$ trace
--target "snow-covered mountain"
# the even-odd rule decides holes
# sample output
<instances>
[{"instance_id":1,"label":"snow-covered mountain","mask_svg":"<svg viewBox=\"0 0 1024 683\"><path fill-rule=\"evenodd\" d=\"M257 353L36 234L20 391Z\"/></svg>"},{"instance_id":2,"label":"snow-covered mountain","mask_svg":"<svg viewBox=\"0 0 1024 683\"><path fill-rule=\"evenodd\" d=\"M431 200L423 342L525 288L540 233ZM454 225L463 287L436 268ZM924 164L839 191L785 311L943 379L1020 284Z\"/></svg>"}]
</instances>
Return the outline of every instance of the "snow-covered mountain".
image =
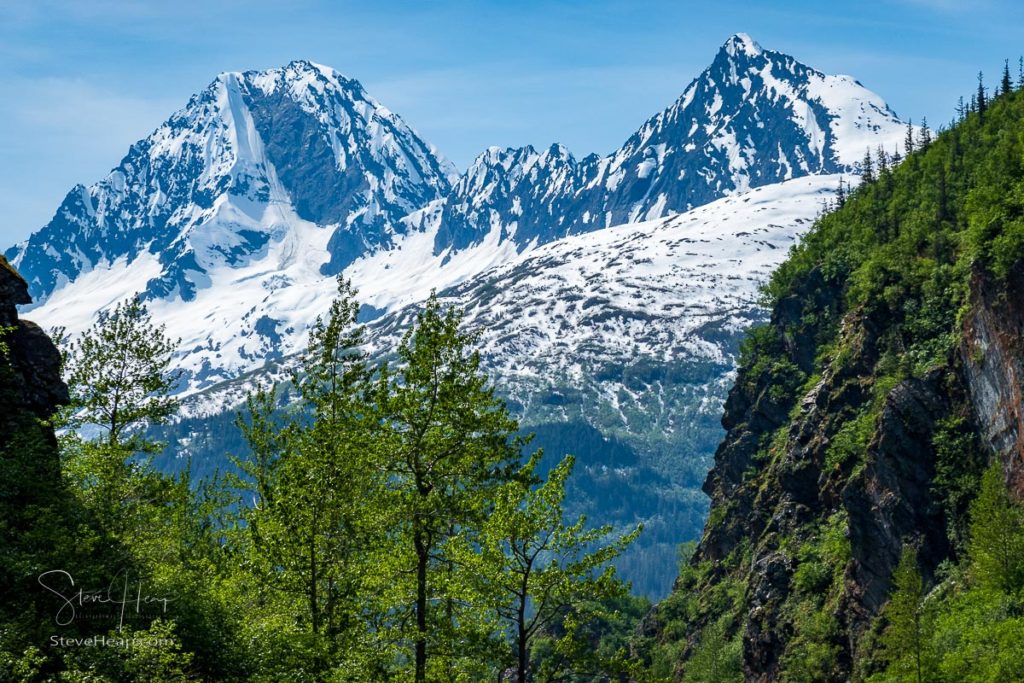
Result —
<instances>
[{"instance_id":1,"label":"snow-covered mountain","mask_svg":"<svg viewBox=\"0 0 1024 683\"><path fill-rule=\"evenodd\" d=\"M371 315L392 311L422 298L431 290L467 281L522 252L570 235L677 213L724 196L810 174L850 172L867 146L895 147L904 129L882 100L847 76L826 76L739 33L724 44L711 65L691 83L672 106L649 120L613 155L577 160L560 144L541 151L490 148L461 176L402 120L368 95L358 83L322 66L300 61L269 71L222 74L149 137L133 145L119 166L96 185L73 188L49 224L6 255L25 274L39 307L32 315L46 324L64 324L72 334L86 327L96 311L138 291L145 294L154 313L183 338L180 357L187 392L207 387L295 351L304 341L306 325L325 307L334 287L329 276L343 270L359 284Z\"/></svg>"},{"instance_id":2,"label":"snow-covered mountain","mask_svg":"<svg viewBox=\"0 0 1024 683\"><path fill-rule=\"evenodd\" d=\"M280 69L221 74L151 135L133 145L118 167L92 186L72 188L48 225L5 254L27 278L34 298L42 302L58 291L80 289L82 279L117 262L147 264L145 283L136 283L149 299L192 301L211 284L219 269L243 269L272 250L292 248L298 257L310 246L295 238L308 238L317 246L319 263L310 274L317 277L336 273L363 254L388 246L404 226L400 218L447 193L455 170L397 116L369 96L359 83L323 66L298 60ZM98 292L94 310L112 301Z\"/></svg>"},{"instance_id":3,"label":"snow-covered mountain","mask_svg":"<svg viewBox=\"0 0 1024 683\"><path fill-rule=\"evenodd\" d=\"M893 154L902 140L904 127L882 99L848 76L825 75L789 56L763 48L742 32L728 39L710 66L688 85L676 102L649 120L616 151L605 158L591 155L578 162L559 144L540 153L531 147L504 150L493 148L480 155L444 201L434 250L461 249L495 232L523 247L609 226L657 218L687 210L726 195L810 174L854 172L866 149L881 146Z\"/></svg>"}]
</instances>

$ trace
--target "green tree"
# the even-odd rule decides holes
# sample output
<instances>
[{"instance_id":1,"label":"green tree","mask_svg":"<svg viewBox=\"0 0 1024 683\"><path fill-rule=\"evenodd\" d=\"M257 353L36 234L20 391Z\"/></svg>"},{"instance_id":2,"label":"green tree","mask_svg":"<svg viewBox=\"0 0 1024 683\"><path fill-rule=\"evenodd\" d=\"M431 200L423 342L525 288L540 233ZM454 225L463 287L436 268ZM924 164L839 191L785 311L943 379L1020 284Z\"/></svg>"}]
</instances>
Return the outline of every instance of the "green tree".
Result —
<instances>
[{"instance_id":1,"label":"green tree","mask_svg":"<svg viewBox=\"0 0 1024 683\"><path fill-rule=\"evenodd\" d=\"M915 148L914 139L914 130L912 120L908 120L904 143L904 148L906 156L910 156L913 152Z\"/></svg>"},{"instance_id":2,"label":"green tree","mask_svg":"<svg viewBox=\"0 0 1024 683\"><path fill-rule=\"evenodd\" d=\"M1010 500L999 459L995 458L983 474L978 495L970 509L970 540L968 552L976 579L981 585L1003 592L1012 593L1024 587L1024 508Z\"/></svg>"},{"instance_id":3,"label":"green tree","mask_svg":"<svg viewBox=\"0 0 1024 683\"><path fill-rule=\"evenodd\" d=\"M918 143L917 147L920 149L925 149L931 144L932 140L931 131L928 124L927 118L923 116L921 127L919 133Z\"/></svg>"},{"instance_id":4,"label":"green tree","mask_svg":"<svg viewBox=\"0 0 1024 683\"><path fill-rule=\"evenodd\" d=\"M494 506L472 548L463 544L459 557L481 584L481 592L492 605L512 643L511 660L518 683L534 680L558 680L574 671L613 666L617 663L596 661L590 644L579 648L577 634L586 627L588 621L599 618L587 609L626 595L628 588L615 577L614 568L609 565L641 533L639 528L617 539L609 539L610 527L587 529L583 516L570 525L564 521L563 503L566 483L575 462L570 455L555 467L540 486L533 486L541 454L537 451L517 475L497 491ZM531 655L535 638L553 633L560 634L535 673Z\"/></svg>"},{"instance_id":5,"label":"green tree","mask_svg":"<svg viewBox=\"0 0 1024 683\"><path fill-rule=\"evenodd\" d=\"M411 604L410 624L399 618L401 636L411 640L415 682L427 681L430 657L442 655L433 667L443 679L452 676L452 663L457 657L472 659L479 634L472 632L477 621L472 609L465 609L456 598L455 568L445 549L456 536L470 543L489 512L494 495L519 462L520 444L514 436L518 426L481 371L479 354L471 350L475 337L459 330L460 316L453 310L444 311L433 294L398 348L398 371L381 370L378 399L383 407L385 434L377 441L388 487L388 526L395 547L390 559L395 609L399 612Z\"/></svg>"},{"instance_id":6,"label":"green tree","mask_svg":"<svg viewBox=\"0 0 1024 683\"><path fill-rule=\"evenodd\" d=\"M979 71L977 76L978 84L975 99L976 112L983 118L987 108L987 98L983 80L983 72Z\"/></svg>"},{"instance_id":7,"label":"green tree","mask_svg":"<svg viewBox=\"0 0 1024 683\"><path fill-rule=\"evenodd\" d=\"M66 426L73 429L92 427L99 428L110 445L120 445L136 439L132 446L149 451L149 445L134 430L144 426L163 422L177 411L177 401L170 395L178 376L170 370L171 357L179 341L173 341L167 336L165 327L154 324L146 307L137 296L115 305L113 310L100 311L94 324L77 340L70 344L67 355L67 380L72 400Z\"/></svg>"},{"instance_id":8,"label":"green tree","mask_svg":"<svg viewBox=\"0 0 1024 683\"><path fill-rule=\"evenodd\" d=\"M278 399L275 389L258 391L248 399L248 417L239 421L250 447L250 458L239 462L252 506L245 513L251 543L250 564L263 582L281 595L297 597L296 601L284 600L310 638L307 653L315 680L323 680L328 670L355 656L362 645L365 626L360 617L360 601L364 593L362 583L372 557L371 509L380 486L375 465L368 457L376 416L369 398L369 375L362 352L363 328L355 323L359 307L350 283L339 277L337 295L326 318L318 318L310 330L309 343L290 379L300 398L283 424L276 418Z\"/></svg>"},{"instance_id":9,"label":"green tree","mask_svg":"<svg viewBox=\"0 0 1024 683\"><path fill-rule=\"evenodd\" d=\"M1007 58L1004 62L1004 68L1002 74L1000 94L1007 95L1012 91L1012 82L1010 74L1009 63Z\"/></svg>"},{"instance_id":10,"label":"green tree","mask_svg":"<svg viewBox=\"0 0 1024 683\"><path fill-rule=\"evenodd\" d=\"M889 666L883 681L914 681L918 683L935 680L935 663L931 651L931 638L934 626L934 616L925 601L926 593L925 584L918 568L916 550L910 545L905 545L898 565L893 575L893 591L884 613L888 621L888 625L882 637L882 643Z\"/></svg>"},{"instance_id":11,"label":"green tree","mask_svg":"<svg viewBox=\"0 0 1024 683\"><path fill-rule=\"evenodd\" d=\"M866 149L861 165L861 185L863 186L871 184L874 179L873 162L870 149Z\"/></svg>"},{"instance_id":12,"label":"green tree","mask_svg":"<svg viewBox=\"0 0 1024 683\"><path fill-rule=\"evenodd\" d=\"M62 441L62 464L65 477L106 529L116 536L140 538L160 533L154 516L160 514L159 507L169 505L171 479L153 470L151 459L161 446L145 436L145 427L165 422L177 409L177 402L171 394L178 376L169 369L176 343L167 336L165 327L154 324L146 307L137 296L99 313L95 323L77 339L68 345L65 355L65 373L71 401L58 418L58 424L66 428Z\"/></svg>"},{"instance_id":13,"label":"green tree","mask_svg":"<svg viewBox=\"0 0 1024 683\"><path fill-rule=\"evenodd\" d=\"M742 667L742 643L738 636L729 640L727 636L727 624L720 620L706 626L701 633L700 640L684 667L685 679L688 683L737 683L743 680Z\"/></svg>"}]
</instances>

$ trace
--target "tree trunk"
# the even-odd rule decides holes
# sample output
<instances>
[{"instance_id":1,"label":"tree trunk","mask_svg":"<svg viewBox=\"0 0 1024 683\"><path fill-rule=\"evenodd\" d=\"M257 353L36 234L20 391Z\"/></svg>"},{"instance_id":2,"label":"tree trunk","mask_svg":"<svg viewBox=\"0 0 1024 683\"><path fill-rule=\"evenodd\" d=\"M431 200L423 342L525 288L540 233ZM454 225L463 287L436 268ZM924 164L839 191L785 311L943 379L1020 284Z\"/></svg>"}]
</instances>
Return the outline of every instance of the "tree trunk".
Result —
<instances>
[{"instance_id":1,"label":"tree trunk","mask_svg":"<svg viewBox=\"0 0 1024 683\"><path fill-rule=\"evenodd\" d=\"M528 668L529 664L528 657L526 625L526 598L520 600L517 617L518 637L517 647L518 649L518 666L517 677L518 683L527 683L528 679Z\"/></svg>"},{"instance_id":2,"label":"tree trunk","mask_svg":"<svg viewBox=\"0 0 1024 683\"><path fill-rule=\"evenodd\" d=\"M426 647L427 629L427 572L429 555L423 529L416 529L415 534L415 545L417 556L417 584L416 607L416 619L417 633L415 645L415 683L425 683L427 655Z\"/></svg>"}]
</instances>

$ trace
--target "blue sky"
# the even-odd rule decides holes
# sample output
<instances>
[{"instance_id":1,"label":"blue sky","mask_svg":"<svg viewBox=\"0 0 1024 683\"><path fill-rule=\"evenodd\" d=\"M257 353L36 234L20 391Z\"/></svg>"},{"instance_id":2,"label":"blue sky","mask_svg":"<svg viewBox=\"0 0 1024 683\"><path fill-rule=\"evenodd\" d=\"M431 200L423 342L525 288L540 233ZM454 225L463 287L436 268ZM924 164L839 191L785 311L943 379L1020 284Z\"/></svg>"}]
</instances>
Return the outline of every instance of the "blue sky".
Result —
<instances>
[{"instance_id":1,"label":"blue sky","mask_svg":"<svg viewBox=\"0 0 1024 683\"><path fill-rule=\"evenodd\" d=\"M164 2L0 0L0 249L47 223L66 192L76 183L94 183L117 163L132 142L145 136L221 71L272 67L300 57L327 64L362 82L370 93L399 114L462 169L486 146L564 143L578 156L613 151L647 118L672 102L730 34L744 30L767 48L786 52L825 72L851 74L884 97L901 116L938 123L949 119L957 96L971 92L979 68L995 83L1004 56L1014 62L1024 50L1024 3L989 0L892 0L852 2L696 2L595 0L554 2L514 1L347 2L216 0Z\"/></svg>"}]
</instances>

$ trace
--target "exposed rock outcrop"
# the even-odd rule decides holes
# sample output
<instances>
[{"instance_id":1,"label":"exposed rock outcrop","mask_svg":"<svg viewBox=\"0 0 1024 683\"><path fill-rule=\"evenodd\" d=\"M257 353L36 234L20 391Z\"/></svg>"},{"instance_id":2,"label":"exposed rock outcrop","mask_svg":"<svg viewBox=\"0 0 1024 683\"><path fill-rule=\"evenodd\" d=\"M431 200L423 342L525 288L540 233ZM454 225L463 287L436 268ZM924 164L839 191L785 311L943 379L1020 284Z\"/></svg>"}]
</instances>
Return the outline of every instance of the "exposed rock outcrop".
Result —
<instances>
[{"instance_id":1,"label":"exposed rock outcrop","mask_svg":"<svg viewBox=\"0 0 1024 683\"><path fill-rule=\"evenodd\" d=\"M985 443L1003 459L1007 482L1016 498L1024 501L1024 409L1022 405L1022 388L1024 384L1024 264L1020 264L1009 273L1005 283L997 283L990 277L977 276L972 280L969 314L966 319L960 352L971 403Z\"/></svg>"},{"instance_id":2,"label":"exposed rock outcrop","mask_svg":"<svg viewBox=\"0 0 1024 683\"><path fill-rule=\"evenodd\" d=\"M17 305L31 303L27 283L5 258L0 255L0 326L5 332L0 340L7 347L9 376L5 378L5 392L12 406L0 415L0 420L7 427L24 418L23 411L40 419L48 419L58 406L68 403L68 391L60 376L60 354L48 336L35 323L18 319ZM3 429L0 446L7 437L9 429Z\"/></svg>"}]
</instances>

